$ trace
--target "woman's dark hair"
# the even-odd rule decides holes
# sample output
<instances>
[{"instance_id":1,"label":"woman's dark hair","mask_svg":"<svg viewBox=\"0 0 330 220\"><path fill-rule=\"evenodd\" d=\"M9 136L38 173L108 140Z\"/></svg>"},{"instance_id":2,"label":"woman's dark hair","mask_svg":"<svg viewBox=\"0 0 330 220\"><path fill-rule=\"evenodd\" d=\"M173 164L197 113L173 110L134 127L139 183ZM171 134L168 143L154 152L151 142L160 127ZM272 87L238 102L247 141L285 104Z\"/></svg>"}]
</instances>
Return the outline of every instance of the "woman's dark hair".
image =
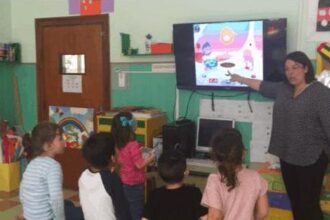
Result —
<instances>
[{"instance_id":1,"label":"woman's dark hair","mask_svg":"<svg viewBox=\"0 0 330 220\"><path fill-rule=\"evenodd\" d=\"M28 149L29 153L28 158L31 159L42 154L44 151L43 147L45 143L51 143L55 138L57 134L63 135L62 134L62 130L60 126L55 123L46 121L38 123L32 130L31 137L29 134L25 134L22 141L24 148Z\"/></svg>"},{"instance_id":2,"label":"woman's dark hair","mask_svg":"<svg viewBox=\"0 0 330 220\"><path fill-rule=\"evenodd\" d=\"M115 140L116 146L119 149L123 148L128 142L135 139L134 127L136 126L136 123L131 113L129 112L119 112L119 113L115 115L112 121L111 133L112 133Z\"/></svg>"},{"instance_id":3,"label":"woman's dark hair","mask_svg":"<svg viewBox=\"0 0 330 220\"><path fill-rule=\"evenodd\" d=\"M311 62L311 61L306 54L300 51L297 51L290 53L286 56L285 61L286 62L287 60L291 60L298 63L303 65L304 69L305 68L307 67L308 71L305 75L305 79L306 83L309 83L315 80L315 74L313 66Z\"/></svg>"},{"instance_id":4,"label":"woman's dark hair","mask_svg":"<svg viewBox=\"0 0 330 220\"><path fill-rule=\"evenodd\" d=\"M176 150L170 150L161 154L161 155L158 160L158 173L165 183L173 184L174 183L178 183L182 181L184 177L184 173L186 169L186 159L184 155L180 151Z\"/></svg>"},{"instance_id":5,"label":"woman's dark hair","mask_svg":"<svg viewBox=\"0 0 330 220\"><path fill-rule=\"evenodd\" d=\"M245 149L242 141L242 137L239 131L232 128L227 128L229 129L224 129L220 131L214 135L211 141L211 148L212 146L211 156L213 160L217 161L218 165L218 169L221 175L221 182L225 183L228 188L229 186L228 192L234 188L238 185L236 172L238 167L243 163L243 158L242 160L244 149Z\"/></svg>"},{"instance_id":6,"label":"woman's dark hair","mask_svg":"<svg viewBox=\"0 0 330 220\"><path fill-rule=\"evenodd\" d=\"M91 166L98 169L103 169L108 167L108 166L111 162L111 156L115 156L115 143L112 134L108 133L95 133L97 134L92 134L86 141L83 145L82 150L83 156L90 166Z\"/></svg>"}]
</instances>

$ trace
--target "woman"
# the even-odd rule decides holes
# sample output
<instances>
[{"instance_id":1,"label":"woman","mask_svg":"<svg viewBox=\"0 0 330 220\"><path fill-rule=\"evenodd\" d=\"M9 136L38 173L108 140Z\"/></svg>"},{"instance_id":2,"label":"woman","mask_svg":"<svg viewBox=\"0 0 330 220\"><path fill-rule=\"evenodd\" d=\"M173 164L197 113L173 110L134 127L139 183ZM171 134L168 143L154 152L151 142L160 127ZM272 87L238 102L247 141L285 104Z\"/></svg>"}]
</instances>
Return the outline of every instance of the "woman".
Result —
<instances>
[{"instance_id":1,"label":"woman","mask_svg":"<svg viewBox=\"0 0 330 220\"><path fill-rule=\"evenodd\" d=\"M255 80L242 77L236 74L231 75L231 80L245 84L258 91L263 95L275 99L273 110L273 125L271 138L269 148L269 153L276 155L280 158L281 168L283 178L289 198L290 198L294 219L299 220L318 220L323 218L319 203L323 177L328 163L328 159L326 155L330 155L330 89L315 80L314 72L310 59L302 52L299 51L288 54L285 60L285 69L286 81L277 83Z\"/></svg>"}]
</instances>

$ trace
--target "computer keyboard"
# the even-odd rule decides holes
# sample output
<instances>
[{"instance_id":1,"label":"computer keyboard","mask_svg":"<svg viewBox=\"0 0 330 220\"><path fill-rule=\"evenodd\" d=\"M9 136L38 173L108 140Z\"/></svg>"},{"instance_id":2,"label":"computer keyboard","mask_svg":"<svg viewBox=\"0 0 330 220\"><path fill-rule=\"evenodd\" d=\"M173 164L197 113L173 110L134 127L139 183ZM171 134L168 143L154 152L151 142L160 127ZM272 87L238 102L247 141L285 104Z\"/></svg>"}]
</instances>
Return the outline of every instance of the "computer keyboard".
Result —
<instances>
[{"instance_id":1,"label":"computer keyboard","mask_svg":"<svg viewBox=\"0 0 330 220\"><path fill-rule=\"evenodd\" d=\"M207 176L211 173L213 173L217 172L217 167L215 162L210 159L191 158L187 158L187 167L190 172L191 175Z\"/></svg>"},{"instance_id":2,"label":"computer keyboard","mask_svg":"<svg viewBox=\"0 0 330 220\"><path fill-rule=\"evenodd\" d=\"M213 160L209 159L193 158L187 158L187 165L195 166L206 167L216 167L216 163Z\"/></svg>"}]
</instances>

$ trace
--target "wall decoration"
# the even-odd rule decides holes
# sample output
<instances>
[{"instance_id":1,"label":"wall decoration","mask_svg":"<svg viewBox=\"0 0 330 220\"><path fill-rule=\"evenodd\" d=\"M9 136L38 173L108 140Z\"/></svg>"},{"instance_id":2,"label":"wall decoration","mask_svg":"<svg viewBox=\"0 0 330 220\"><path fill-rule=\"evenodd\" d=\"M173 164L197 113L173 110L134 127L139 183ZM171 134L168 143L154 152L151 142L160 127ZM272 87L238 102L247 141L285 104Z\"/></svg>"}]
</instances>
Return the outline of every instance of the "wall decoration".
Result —
<instances>
[{"instance_id":1,"label":"wall decoration","mask_svg":"<svg viewBox=\"0 0 330 220\"><path fill-rule=\"evenodd\" d=\"M307 2L309 2L308 9L309 10L308 17L308 34L309 40L314 41L329 41L330 35L330 0L311 0Z\"/></svg>"},{"instance_id":2,"label":"wall decoration","mask_svg":"<svg viewBox=\"0 0 330 220\"><path fill-rule=\"evenodd\" d=\"M114 10L114 0L68 0L69 2L69 14L72 15L76 14L87 15L93 15L106 13L113 12Z\"/></svg>"},{"instance_id":3,"label":"wall decoration","mask_svg":"<svg viewBox=\"0 0 330 220\"><path fill-rule=\"evenodd\" d=\"M53 106L49 106L49 117L50 121L54 122L62 126L64 132L64 136L66 144L66 147L71 148L81 148L83 143L88 137L91 132L93 132L93 123L94 109L90 108L81 108L69 107Z\"/></svg>"}]
</instances>

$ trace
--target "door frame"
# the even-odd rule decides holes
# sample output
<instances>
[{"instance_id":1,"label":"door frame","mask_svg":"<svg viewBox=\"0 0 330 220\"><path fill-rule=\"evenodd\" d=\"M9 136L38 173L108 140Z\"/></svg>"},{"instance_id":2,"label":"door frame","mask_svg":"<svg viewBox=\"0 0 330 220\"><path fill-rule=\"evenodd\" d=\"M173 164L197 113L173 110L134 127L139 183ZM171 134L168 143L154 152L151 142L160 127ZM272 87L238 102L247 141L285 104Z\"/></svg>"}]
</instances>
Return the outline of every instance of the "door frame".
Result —
<instances>
[{"instance_id":1,"label":"door frame","mask_svg":"<svg viewBox=\"0 0 330 220\"><path fill-rule=\"evenodd\" d=\"M103 15L83 16L60 17L50 18L45 18L35 19L36 48L37 84L37 111L38 121L48 120L49 117L48 112L48 106L46 106L46 102L44 92L48 88L45 88L46 74L43 74L46 72L43 60L44 54L43 53L42 46L44 41L43 36L43 30L48 27L79 25L97 24L101 25L103 37L102 35L102 54L103 75L104 89L103 94L102 104L98 110L109 110L111 102L110 98L111 94L110 71L110 57L109 52L110 48L109 39L109 17L107 13Z\"/></svg>"}]
</instances>

